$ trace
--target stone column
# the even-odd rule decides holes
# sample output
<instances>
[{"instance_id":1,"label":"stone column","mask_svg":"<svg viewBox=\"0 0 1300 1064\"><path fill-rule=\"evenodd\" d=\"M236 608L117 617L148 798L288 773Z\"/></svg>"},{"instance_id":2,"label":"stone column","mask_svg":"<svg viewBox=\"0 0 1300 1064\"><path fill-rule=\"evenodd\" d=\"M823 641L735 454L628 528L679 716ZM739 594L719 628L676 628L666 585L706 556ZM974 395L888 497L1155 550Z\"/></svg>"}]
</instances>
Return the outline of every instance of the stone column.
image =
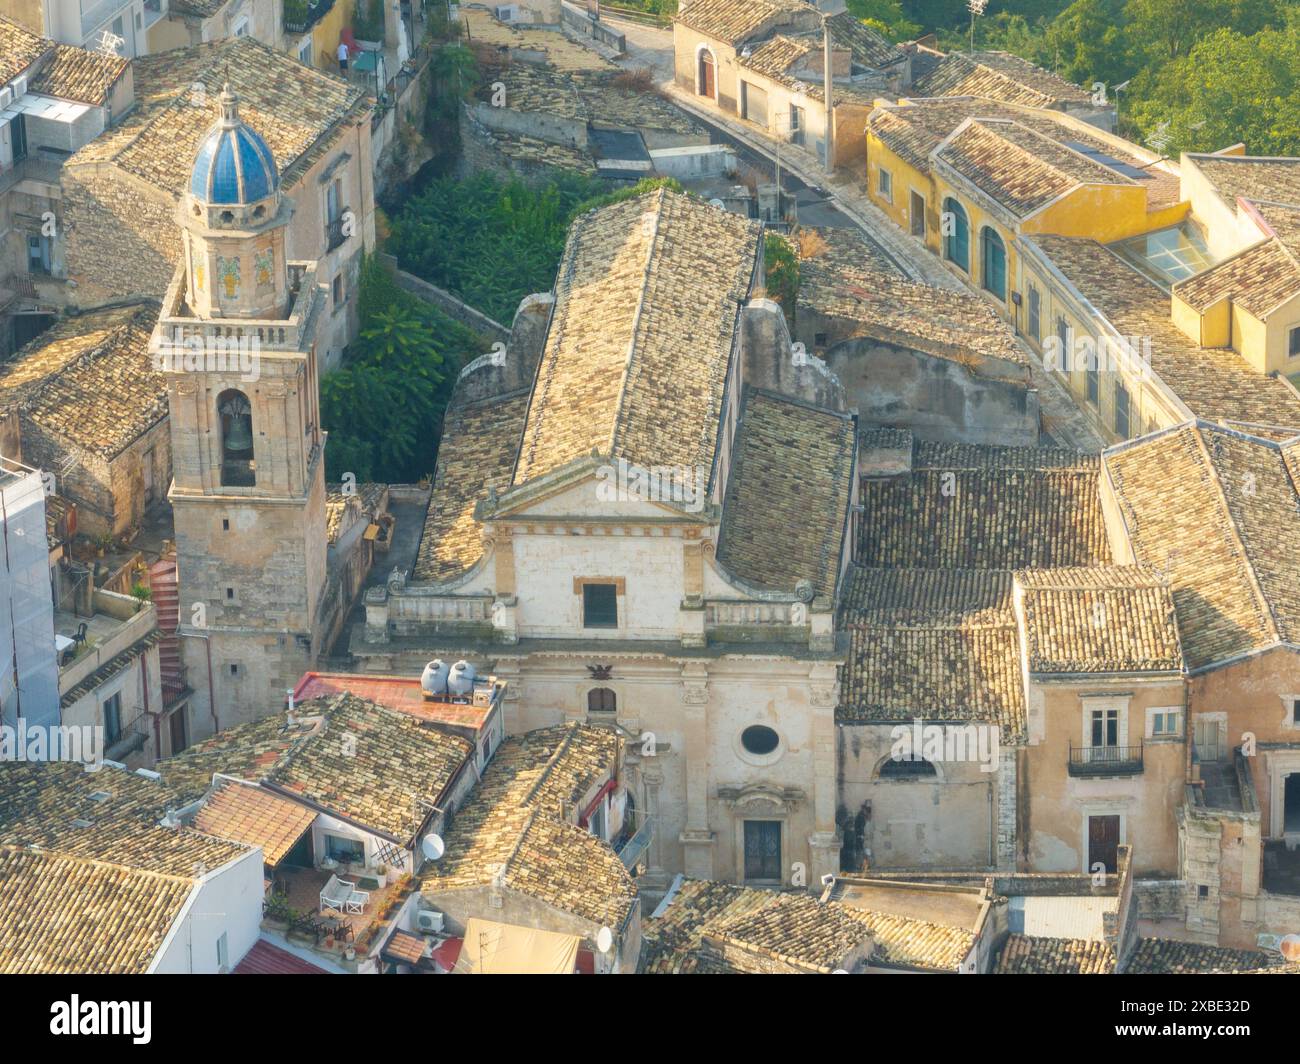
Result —
<instances>
[{"instance_id":1,"label":"stone column","mask_svg":"<svg viewBox=\"0 0 1300 1064\"><path fill-rule=\"evenodd\" d=\"M659 793L663 783L662 767L652 759L641 761L641 773L645 794L644 820L653 825L651 838L646 855L646 869L639 881L641 889L648 893L661 893L666 890L669 878L663 867L661 832L663 824L660 814L660 800Z\"/></svg>"},{"instance_id":2,"label":"stone column","mask_svg":"<svg viewBox=\"0 0 1300 1064\"><path fill-rule=\"evenodd\" d=\"M684 850L684 872L692 878L713 878L713 858L715 837L708 824L708 793L710 778L708 755L708 704L709 698L707 665L700 663L685 666L682 671L682 698L685 709L686 826L680 837Z\"/></svg>"},{"instance_id":3,"label":"stone column","mask_svg":"<svg viewBox=\"0 0 1300 1064\"><path fill-rule=\"evenodd\" d=\"M813 666L810 673L810 706L812 715L814 776L812 783L814 831L809 840L811 868L808 887L815 892L820 890L821 876L839 872L841 839L834 823L838 791L836 745L835 709L839 696L837 669L833 662Z\"/></svg>"}]
</instances>

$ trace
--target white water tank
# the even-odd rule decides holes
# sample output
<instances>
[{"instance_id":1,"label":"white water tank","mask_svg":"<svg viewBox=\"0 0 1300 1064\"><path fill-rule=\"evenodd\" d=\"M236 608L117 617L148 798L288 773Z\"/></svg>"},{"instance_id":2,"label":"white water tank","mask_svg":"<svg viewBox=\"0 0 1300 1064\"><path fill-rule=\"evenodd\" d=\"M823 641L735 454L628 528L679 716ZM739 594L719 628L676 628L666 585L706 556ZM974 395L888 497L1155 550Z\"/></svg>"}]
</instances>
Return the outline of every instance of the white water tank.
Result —
<instances>
[{"instance_id":1,"label":"white water tank","mask_svg":"<svg viewBox=\"0 0 1300 1064\"><path fill-rule=\"evenodd\" d=\"M476 674L473 666L462 660L455 663L451 668L447 681L447 689L451 695L470 695L473 691Z\"/></svg>"},{"instance_id":2,"label":"white water tank","mask_svg":"<svg viewBox=\"0 0 1300 1064\"><path fill-rule=\"evenodd\" d=\"M447 694L449 669L446 663L440 659L436 659L426 664L421 677L421 686L424 694L429 695Z\"/></svg>"}]
</instances>

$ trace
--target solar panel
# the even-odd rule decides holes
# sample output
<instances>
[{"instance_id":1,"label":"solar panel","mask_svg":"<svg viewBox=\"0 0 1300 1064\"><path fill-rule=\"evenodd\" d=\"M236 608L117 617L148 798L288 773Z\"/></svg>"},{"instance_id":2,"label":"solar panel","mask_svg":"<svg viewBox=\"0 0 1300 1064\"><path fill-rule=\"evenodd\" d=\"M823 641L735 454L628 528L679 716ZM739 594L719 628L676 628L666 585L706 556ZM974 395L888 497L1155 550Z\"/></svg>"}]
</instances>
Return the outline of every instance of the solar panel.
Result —
<instances>
[{"instance_id":1,"label":"solar panel","mask_svg":"<svg viewBox=\"0 0 1300 1064\"><path fill-rule=\"evenodd\" d=\"M1122 175L1137 180L1147 180L1152 177L1149 172L1114 158L1089 145L1080 142L1062 141L1065 146Z\"/></svg>"}]
</instances>

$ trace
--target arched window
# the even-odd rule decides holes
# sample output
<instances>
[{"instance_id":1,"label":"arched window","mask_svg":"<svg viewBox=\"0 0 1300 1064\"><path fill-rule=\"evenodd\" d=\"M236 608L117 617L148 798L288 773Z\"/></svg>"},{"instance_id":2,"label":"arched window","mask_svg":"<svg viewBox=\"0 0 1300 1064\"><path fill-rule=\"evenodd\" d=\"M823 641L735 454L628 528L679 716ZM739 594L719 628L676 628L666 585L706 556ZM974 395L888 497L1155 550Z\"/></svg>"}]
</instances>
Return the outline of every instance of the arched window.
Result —
<instances>
[{"instance_id":1,"label":"arched window","mask_svg":"<svg viewBox=\"0 0 1300 1064\"><path fill-rule=\"evenodd\" d=\"M255 486L255 475L251 407L249 400L243 393L236 390L228 390L218 397L217 408L220 420L221 440L221 482L223 486Z\"/></svg>"},{"instance_id":2,"label":"arched window","mask_svg":"<svg viewBox=\"0 0 1300 1064\"><path fill-rule=\"evenodd\" d=\"M965 210L958 201L951 197L946 197L943 203L942 231L944 235L944 257L963 270L969 272L969 222Z\"/></svg>"},{"instance_id":3,"label":"arched window","mask_svg":"<svg viewBox=\"0 0 1300 1064\"><path fill-rule=\"evenodd\" d=\"M698 55L697 84L697 94L711 99L715 97L716 76L714 55L708 48L701 48Z\"/></svg>"},{"instance_id":4,"label":"arched window","mask_svg":"<svg viewBox=\"0 0 1300 1064\"><path fill-rule=\"evenodd\" d=\"M1002 301L1006 299L1007 263L1005 246L1001 237L993 228L986 227L981 230L981 286Z\"/></svg>"},{"instance_id":5,"label":"arched window","mask_svg":"<svg viewBox=\"0 0 1300 1064\"><path fill-rule=\"evenodd\" d=\"M589 713L612 713L617 711L617 701L615 692L608 688L594 688L589 691L587 697Z\"/></svg>"},{"instance_id":6,"label":"arched window","mask_svg":"<svg viewBox=\"0 0 1300 1064\"><path fill-rule=\"evenodd\" d=\"M880 779L916 779L936 777L938 772L931 762L921 759L914 760L889 758L880 765L879 772Z\"/></svg>"}]
</instances>

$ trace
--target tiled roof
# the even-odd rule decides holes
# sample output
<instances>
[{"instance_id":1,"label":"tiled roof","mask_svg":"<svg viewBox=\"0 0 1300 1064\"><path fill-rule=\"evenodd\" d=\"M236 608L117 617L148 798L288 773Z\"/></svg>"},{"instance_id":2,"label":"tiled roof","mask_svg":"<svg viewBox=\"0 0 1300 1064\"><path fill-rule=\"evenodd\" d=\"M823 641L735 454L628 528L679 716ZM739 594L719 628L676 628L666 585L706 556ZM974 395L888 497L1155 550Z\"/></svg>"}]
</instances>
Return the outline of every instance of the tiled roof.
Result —
<instances>
[{"instance_id":1,"label":"tiled roof","mask_svg":"<svg viewBox=\"0 0 1300 1064\"><path fill-rule=\"evenodd\" d=\"M1108 451L1104 458L1137 562L1159 570L1170 582L1188 667L1195 669L1281 642L1300 643L1300 497L1288 466L1285 446L1202 422L1187 425Z\"/></svg>"},{"instance_id":2,"label":"tiled roof","mask_svg":"<svg viewBox=\"0 0 1300 1064\"><path fill-rule=\"evenodd\" d=\"M712 469L724 385L740 304L750 290L761 230L753 223L687 195L661 190L589 212L573 221L556 282L556 303L536 378L514 481L518 485L596 450L639 467L669 466L691 471Z\"/></svg>"},{"instance_id":3,"label":"tiled roof","mask_svg":"<svg viewBox=\"0 0 1300 1064\"><path fill-rule=\"evenodd\" d=\"M898 105L876 108L868 118L868 130L892 151L924 172L930 170L930 153L967 119L1000 120L1013 123L1053 141L1081 157L1080 146L1144 171L1149 175L1139 183L1146 190L1148 209L1171 206L1181 200L1178 174L1154 168L1153 155L1125 142L1119 142L1060 112L993 100L962 96L907 100ZM1024 134L1011 129L1010 134L1025 143L1029 143ZM1114 180L1124 182L1123 176L1114 171ZM1055 153L1052 158L1066 158Z\"/></svg>"},{"instance_id":4,"label":"tiled roof","mask_svg":"<svg viewBox=\"0 0 1300 1064\"><path fill-rule=\"evenodd\" d=\"M1197 418L1300 428L1300 401L1284 382L1257 373L1231 348L1203 348L1187 338L1171 321L1169 295L1097 242L1091 240L1039 235L1033 238L1044 253L1093 306L1100 311L1122 336L1150 338L1150 367Z\"/></svg>"},{"instance_id":5,"label":"tiled roof","mask_svg":"<svg viewBox=\"0 0 1300 1064\"><path fill-rule=\"evenodd\" d=\"M873 569L856 566L852 569L844 601L846 621L884 625L923 626L938 624L980 624L1000 626L1010 623L1012 604L1012 575L1002 570L959 569L937 570L909 569Z\"/></svg>"},{"instance_id":6,"label":"tiled roof","mask_svg":"<svg viewBox=\"0 0 1300 1064\"><path fill-rule=\"evenodd\" d=\"M0 14L0 87L20 75L45 54L54 44L16 22Z\"/></svg>"},{"instance_id":7,"label":"tiled roof","mask_svg":"<svg viewBox=\"0 0 1300 1064\"><path fill-rule=\"evenodd\" d=\"M1221 300L1227 299L1262 320L1300 292L1300 267L1293 253L1277 238L1265 240L1173 286L1173 294L1196 310L1203 312Z\"/></svg>"},{"instance_id":8,"label":"tiled roof","mask_svg":"<svg viewBox=\"0 0 1300 1064\"><path fill-rule=\"evenodd\" d=\"M782 79L791 65L814 50L821 54L820 41L809 37L789 37L778 34L756 46L747 57L737 56L737 64L755 72L778 80Z\"/></svg>"},{"instance_id":9,"label":"tiled roof","mask_svg":"<svg viewBox=\"0 0 1300 1064\"><path fill-rule=\"evenodd\" d=\"M917 97L973 96L1036 107L1047 107L1060 102L1091 104L1091 97L1084 89L1011 53L1003 52L958 53L945 55L930 72L916 80L912 92Z\"/></svg>"},{"instance_id":10,"label":"tiled roof","mask_svg":"<svg viewBox=\"0 0 1300 1064\"><path fill-rule=\"evenodd\" d=\"M761 907L712 922L702 933L709 939L737 946L748 952L761 954L805 970L828 974L837 970L847 956L871 938L870 926L853 910L835 901L823 902L805 893L782 893L774 895Z\"/></svg>"},{"instance_id":11,"label":"tiled roof","mask_svg":"<svg viewBox=\"0 0 1300 1064\"><path fill-rule=\"evenodd\" d=\"M109 863L0 845L0 969L2 974L142 974L148 969L195 885L190 878L158 874Z\"/></svg>"},{"instance_id":12,"label":"tiled roof","mask_svg":"<svg viewBox=\"0 0 1300 1064\"><path fill-rule=\"evenodd\" d=\"M299 704L295 709L295 726L287 726L285 713L234 727L158 765L168 784L183 792L205 791L215 773L271 784L369 828L406 842L416 831L414 795L436 801L474 751L468 740L422 726L414 717L348 694L340 694Z\"/></svg>"},{"instance_id":13,"label":"tiled roof","mask_svg":"<svg viewBox=\"0 0 1300 1064\"><path fill-rule=\"evenodd\" d=\"M88 313L63 319L27 345L0 368L0 409L17 409L46 430L96 454L111 458L168 415L164 376L155 369L147 345L159 312L157 304L145 303L136 306Z\"/></svg>"},{"instance_id":14,"label":"tiled roof","mask_svg":"<svg viewBox=\"0 0 1300 1064\"><path fill-rule=\"evenodd\" d=\"M857 561L867 567L1010 569L1106 564L1111 559L1098 494L1099 461L1094 457L1044 448L986 448L973 445L933 445L918 451L911 475L863 482L861 500L864 506Z\"/></svg>"},{"instance_id":15,"label":"tiled roof","mask_svg":"<svg viewBox=\"0 0 1300 1064\"><path fill-rule=\"evenodd\" d=\"M748 392L742 411L728 483L717 560L740 578L769 590L793 592L800 581L809 581L818 597L835 598L851 491L856 432L853 418L758 391Z\"/></svg>"},{"instance_id":16,"label":"tiled roof","mask_svg":"<svg viewBox=\"0 0 1300 1064\"><path fill-rule=\"evenodd\" d=\"M1182 672L1183 660L1170 588L1154 572L1138 567L1106 567L1050 569L1016 573L1016 585L1024 622L1025 649L1030 674Z\"/></svg>"},{"instance_id":17,"label":"tiled roof","mask_svg":"<svg viewBox=\"0 0 1300 1064\"><path fill-rule=\"evenodd\" d=\"M848 662L843 671L841 704L837 709L838 721L908 721L917 719L998 725L1006 741L1016 741L1023 735L1025 714L1018 635L1013 621L1001 624L968 622L919 624L911 626L849 622L850 642Z\"/></svg>"},{"instance_id":18,"label":"tiled roof","mask_svg":"<svg viewBox=\"0 0 1300 1064\"><path fill-rule=\"evenodd\" d=\"M31 91L63 99L99 106L104 105L113 86L131 64L127 58L64 44L57 44L52 59L30 83Z\"/></svg>"},{"instance_id":19,"label":"tiled roof","mask_svg":"<svg viewBox=\"0 0 1300 1064\"><path fill-rule=\"evenodd\" d=\"M1127 964L1126 972L1130 974L1194 974L1250 971L1272 967L1270 955L1258 950L1238 949L1181 941L1141 937Z\"/></svg>"},{"instance_id":20,"label":"tiled roof","mask_svg":"<svg viewBox=\"0 0 1300 1064\"><path fill-rule=\"evenodd\" d=\"M315 821L316 814L313 810L259 787L221 779L195 816L192 827L206 834L262 848L264 864L277 865Z\"/></svg>"},{"instance_id":21,"label":"tiled roof","mask_svg":"<svg viewBox=\"0 0 1300 1064\"><path fill-rule=\"evenodd\" d=\"M854 334L909 348L954 361L963 361L973 352L1023 366L1027 360L1010 327L983 298L910 281L899 276L895 267L855 231L834 229L813 230L806 227L800 231L800 278L798 303L824 315L842 318L854 323Z\"/></svg>"},{"instance_id":22,"label":"tiled roof","mask_svg":"<svg viewBox=\"0 0 1300 1064\"><path fill-rule=\"evenodd\" d=\"M945 163L1018 217L1025 218L1080 185L1136 185L1134 181L1061 144L1058 140L1029 128L1016 121L976 117L958 128L934 153L935 158Z\"/></svg>"},{"instance_id":23,"label":"tiled roof","mask_svg":"<svg viewBox=\"0 0 1300 1064\"><path fill-rule=\"evenodd\" d=\"M134 59L134 78L137 97L144 105L111 136L109 158L120 168L177 197L185 188L197 147L213 123L219 87L227 82L240 98L240 117L266 140L286 188L291 186L329 146L345 125L368 108L364 91L331 74L303 64L247 35ZM88 161L101 159L97 140L83 156ZM195 98L193 85L206 86L206 98ZM72 166L84 159L81 151L69 161Z\"/></svg>"},{"instance_id":24,"label":"tiled roof","mask_svg":"<svg viewBox=\"0 0 1300 1064\"><path fill-rule=\"evenodd\" d=\"M310 974L331 974L322 969L260 937L249 951L233 970L232 974L287 975Z\"/></svg>"},{"instance_id":25,"label":"tiled roof","mask_svg":"<svg viewBox=\"0 0 1300 1064\"><path fill-rule=\"evenodd\" d=\"M701 970L700 946L702 935L713 925L753 911L769 903L775 892L714 881L713 880L682 880L662 914L644 920L642 927L642 960L640 971L645 974L698 974Z\"/></svg>"},{"instance_id":26,"label":"tiled roof","mask_svg":"<svg viewBox=\"0 0 1300 1064\"><path fill-rule=\"evenodd\" d=\"M961 927L940 925L912 917L889 913L870 911L849 907L848 912L867 926L875 940L871 963L944 972L957 972L971 951L977 938L975 931Z\"/></svg>"},{"instance_id":27,"label":"tiled roof","mask_svg":"<svg viewBox=\"0 0 1300 1064\"><path fill-rule=\"evenodd\" d=\"M191 16L203 19L211 17L217 13L225 6L226 0L171 0L169 10L182 16Z\"/></svg>"},{"instance_id":28,"label":"tiled roof","mask_svg":"<svg viewBox=\"0 0 1300 1064\"><path fill-rule=\"evenodd\" d=\"M443 581L460 575L474 566L484 553L480 525L474 519L475 504L486 498L490 490L503 490L509 486L528 407L528 392L519 392L470 403L452 402L447 413L438 452L432 492L412 578L417 581Z\"/></svg>"},{"instance_id":29,"label":"tiled roof","mask_svg":"<svg viewBox=\"0 0 1300 1064\"><path fill-rule=\"evenodd\" d=\"M1189 159L1209 180L1227 203L1231 206L1238 198L1269 203L1300 204L1300 158L1288 157L1267 157L1191 154Z\"/></svg>"},{"instance_id":30,"label":"tiled roof","mask_svg":"<svg viewBox=\"0 0 1300 1064\"><path fill-rule=\"evenodd\" d=\"M994 974L1114 974L1115 960L1113 949L1103 941L1039 937L1034 937L1013 933L1008 937L997 959Z\"/></svg>"},{"instance_id":31,"label":"tiled roof","mask_svg":"<svg viewBox=\"0 0 1300 1064\"><path fill-rule=\"evenodd\" d=\"M735 44L771 25L784 24L791 15L807 12L811 6L799 0L693 0L676 17L676 21L708 36L729 44Z\"/></svg>"},{"instance_id":32,"label":"tiled roof","mask_svg":"<svg viewBox=\"0 0 1300 1064\"><path fill-rule=\"evenodd\" d=\"M904 58L904 54L898 46L890 43L861 19L849 11L844 11L829 17L826 21L829 25L834 48L844 48L849 51L855 64L871 68L885 67Z\"/></svg>"},{"instance_id":33,"label":"tiled roof","mask_svg":"<svg viewBox=\"0 0 1300 1064\"><path fill-rule=\"evenodd\" d=\"M169 786L125 770L106 768L92 774L72 762L48 763L0 762L0 844L27 847L174 876L190 877L200 868L215 869L239 857L247 848L185 828L171 829L158 826L168 809L180 806Z\"/></svg>"},{"instance_id":34,"label":"tiled roof","mask_svg":"<svg viewBox=\"0 0 1300 1064\"><path fill-rule=\"evenodd\" d=\"M475 791L454 816L443 857L423 870L425 894L500 883L569 913L616 929L636 900L636 886L614 851L585 829L564 818L582 798L616 771L620 741L615 733L574 722L509 738L498 748Z\"/></svg>"}]
</instances>

